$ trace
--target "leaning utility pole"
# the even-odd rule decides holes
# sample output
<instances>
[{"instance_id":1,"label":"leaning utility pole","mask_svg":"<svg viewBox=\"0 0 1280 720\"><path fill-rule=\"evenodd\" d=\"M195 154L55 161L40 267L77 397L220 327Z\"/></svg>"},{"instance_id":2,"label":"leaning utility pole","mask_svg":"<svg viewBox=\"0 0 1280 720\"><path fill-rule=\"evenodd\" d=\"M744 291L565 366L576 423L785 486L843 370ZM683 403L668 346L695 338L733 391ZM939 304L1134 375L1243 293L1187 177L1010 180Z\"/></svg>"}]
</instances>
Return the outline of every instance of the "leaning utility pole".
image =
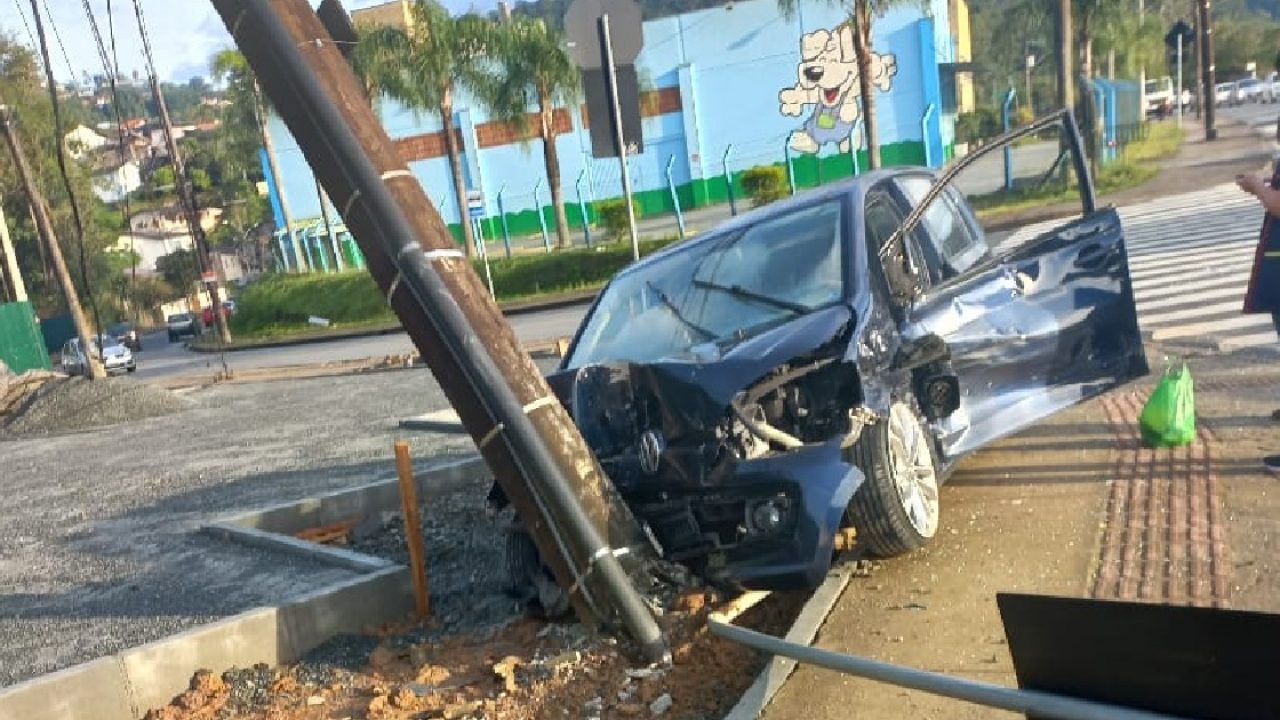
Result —
<instances>
[{"instance_id":1,"label":"leaning utility pole","mask_svg":"<svg viewBox=\"0 0 1280 720\"><path fill-rule=\"evenodd\" d=\"M0 251L4 256L3 272L6 286L11 294L13 302L25 302L28 298L24 281L18 263L16 253L9 234L6 217L1 206L0 209Z\"/></svg>"},{"instance_id":2,"label":"leaning utility pole","mask_svg":"<svg viewBox=\"0 0 1280 720\"><path fill-rule=\"evenodd\" d=\"M589 625L619 622L652 661L669 658L665 638L627 571L643 583L652 581L646 562L655 552L645 533L599 465L569 415L517 339L462 250L457 247L437 211L373 113L363 87L308 0L212 0L216 8L362 250L371 274L409 333L551 569L583 621ZM336 0L325 0L320 13L345 14Z\"/></svg>"},{"instance_id":3,"label":"leaning utility pole","mask_svg":"<svg viewBox=\"0 0 1280 720\"><path fill-rule=\"evenodd\" d=\"M253 90L256 115L262 142L281 215L285 225L284 229L295 254L294 272L304 272L305 255L302 251L300 242L296 234L293 220L284 190L283 178L280 173L275 147L269 127L266 107L261 98L261 91L255 79ZM283 260L287 269L287 258Z\"/></svg>"},{"instance_id":4,"label":"leaning utility pole","mask_svg":"<svg viewBox=\"0 0 1280 720\"><path fill-rule=\"evenodd\" d=\"M38 232L52 261L86 360L86 373L92 379L101 379L106 376L102 366L93 352L92 335L79 300L78 294L72 281L52 223L49 217L47 203L35 182L33 173L24 154L19 133L8 108L0 105L0 122L19 177L25 188L36 222Z\"/></svg>"}]
</instances>

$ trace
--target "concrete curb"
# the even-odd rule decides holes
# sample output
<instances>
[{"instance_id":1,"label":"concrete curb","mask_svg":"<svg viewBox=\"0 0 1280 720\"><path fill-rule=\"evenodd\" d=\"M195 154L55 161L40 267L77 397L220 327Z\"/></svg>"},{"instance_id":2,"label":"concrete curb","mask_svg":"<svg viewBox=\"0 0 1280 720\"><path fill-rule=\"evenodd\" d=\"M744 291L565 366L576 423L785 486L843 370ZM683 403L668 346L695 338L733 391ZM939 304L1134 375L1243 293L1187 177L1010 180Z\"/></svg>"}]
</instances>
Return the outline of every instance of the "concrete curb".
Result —
<instances>
[{"instance_id":1,"label":"concrete curb","mask_svg":"<svg viewBox=\"0 0 1280 720\"><path fill-rule=\"evenodd\" d=\"M219 673L233 667L249 667L260 662L274 666L294 662L315 647L341 633L355 633L406 616L414 607L409 568L357 553L314 544L308 553L297 545L311 545L284 534L351 516L356 509L399 508L398 484L392 479L237 516L211 524L202 531L310 557L368 574L320 589L276 606L257 608L150 643L0 689L0 720L137 720L152 708L162 707L187 689L192 675L203 668ZM480 457L468 457L417 474L421 497L458 491L487 471Z\"/></svg>"},{"instance_id":2,"label":"concrete curb","mask_svg":"<svg viewBox=\"0 0 1280 720\"><path fill-rule=\"evenodd\" d=\"M806 602L784 639L790 642L810 645L853 576L852 565L834 569ZM788 679L798 664L794 659L774 657L726 716L723 720L753 720L761 716L774 697Z\"/></svg>"}]
</instances>

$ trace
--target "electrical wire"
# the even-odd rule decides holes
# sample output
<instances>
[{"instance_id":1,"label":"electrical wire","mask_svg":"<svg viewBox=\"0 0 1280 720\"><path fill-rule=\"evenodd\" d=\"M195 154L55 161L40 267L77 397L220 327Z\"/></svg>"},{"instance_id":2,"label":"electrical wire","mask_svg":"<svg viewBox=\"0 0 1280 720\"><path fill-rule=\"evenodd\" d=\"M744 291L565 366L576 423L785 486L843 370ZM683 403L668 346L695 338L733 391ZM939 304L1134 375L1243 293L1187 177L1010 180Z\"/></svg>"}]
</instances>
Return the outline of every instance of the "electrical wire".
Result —
<instances>
[{"instance_id":1,"label":"electrical wire","mask_svg":"<svg viewBox=\"0 0 1280 720\"><path fill-rule=\"evenodd\" d=\"M28 21L25 13L22 8L21 0L14 0L15 6L25 28L32 48L33 50L38 48L38 45L31 27Z\"/></svg>"},{"instance_id":2,"label":"electrical wire","mask_svg":"<svg viewBox=\"0 0 1280 720\"><path fill-rule=\"evenodd\" d=\"M191 182L188 169L179 162L177 140L169 136L173 155L169 161L174 170L175 182L182 190L178 191L180 205L188 219L189 230L192 236L193 262L198 276L205 267L205 260L209 262L208 271L216 274L211 251L206 258L204 251L208 244L207 238L202 248L200 240L203 232L194 186ZM140 0L132 0L146 64L150 76L158 112L163 102L162 91L151 48L148 29ZM223 288L219 287L216 291L210 293L211 306L214 311L214 333L224 377L230 375L225 355L225 349L219 324L226 321L225 315L220 312L221 302L215 293ZM167 122L164 129L167 135L173 131ZM178 169L181 164L183 172L179 177Z\"/></svg>"},{"instance_id":3,"label":"electrical wire","mask_svg":"<svg viewBox=\"0 0 1280 720\"><path fill-rule=\"evenodd\" d=\"M94 13L88 0L83 0L82 4L90 24L91 31L94 37L109 85L114 116L116 120L119 155L122 169L129 161L126 157L126 137L123 118L119 100L118 87L119 68L112 14L111 0L107 0L107 10L111 49L109 54L105 45ZM121 210L125 228L129 235L130 258L131 262L131 287L136 293L137 271L137 258L135 240L131 224L130 192L126 187L122 194Z\"/></svg>"},{"instance_id":4,"label":"electrical wire","mask_svg":"<svg viewBox=\"0 0 1280 720\"><path fill-rule=\"evenodd\" d=\"M79 261L83 285L93 314L95 328L101 331L100 317L88 273L84 236L84 229L78 201L74 192L67 166L63 122L57 84L54 77L43 23L38 5L38 0L30 0L36 32L39 40L39 48L47 81L51 101L54 120L54 140L59 171L71 208L76 231L79 250ZM49 21L53 23L52 14Z\"/></svg>"},{"instance_id":5,"label":"electrical wire","mask_svg":"<svg viewBox=\"0 0 1280 720\"><path fill-rule=\"evenodd\" d=\"M51 11L49 8L48 0L44 0L44 4L45 12L49 17L50 24L66 65L71 76L71 82L78 85L74 67L70 59ZM38 14L38 9L34 2L32 3L33 13ZM41 27L41 23L38 17L36 18L37 29ZM43 34L41 35L42 43L44 40Z\"/></svg>"}]
</instances>

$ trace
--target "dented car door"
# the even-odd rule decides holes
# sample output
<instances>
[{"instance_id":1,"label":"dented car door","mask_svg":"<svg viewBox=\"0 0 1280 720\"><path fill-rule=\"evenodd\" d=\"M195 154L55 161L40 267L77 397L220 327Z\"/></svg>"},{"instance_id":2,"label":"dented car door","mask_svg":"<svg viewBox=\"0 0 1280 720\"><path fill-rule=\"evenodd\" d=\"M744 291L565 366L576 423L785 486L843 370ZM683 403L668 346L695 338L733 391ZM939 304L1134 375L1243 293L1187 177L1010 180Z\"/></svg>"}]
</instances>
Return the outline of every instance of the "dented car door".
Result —
<instances>
[{"instance_id":1,"label":"dented car door","mask_svg":"<svg viewBox=\"0 0 1280 720\"><path fill-rule=\"evenodd\" d=\"M1121 221L1114 208L1095 209L1091 186L1079 152L1078 137L1069 114L1060 120L1069 140L1062 156L1073 153L1082 203L1082 216L1000 248L998 252L968 247L962 235L981 231L964 201L950 184L963 165L943 175L923 198L903 179L901 191L913 209L903 228L925 249L932 280L931 290L914 298L905 314L904 339L940 337L949 356L949 369L958 384L958 397L944 416L934 418L940 449L952 459L1026 427L1043 418L1149 372L1137 320ZM961 257L961 268L946 266L955 257Z\"/></svg>"}]
</instances>

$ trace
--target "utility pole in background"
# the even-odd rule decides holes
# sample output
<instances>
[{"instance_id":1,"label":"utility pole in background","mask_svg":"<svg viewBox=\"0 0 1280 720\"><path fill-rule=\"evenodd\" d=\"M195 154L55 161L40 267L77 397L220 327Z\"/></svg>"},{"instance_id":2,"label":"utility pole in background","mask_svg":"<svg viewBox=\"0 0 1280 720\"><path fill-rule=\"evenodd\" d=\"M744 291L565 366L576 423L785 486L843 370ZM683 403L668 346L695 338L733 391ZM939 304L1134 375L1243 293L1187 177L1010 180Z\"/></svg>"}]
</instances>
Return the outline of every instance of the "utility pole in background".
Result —
<instances>
[{"instance_id":1,"label":"utility pole in background","mask_svg":"<svg viewBox=\"0 0 1280 720\"><path fill-rule=\"evenodd\" d=\"M1054 25L1055 35L1055 46L1058 56L1058 103L1060 107L1070 109L1074 108L1073 75L1074 71L1072 37L1072 9L1071 0L1057 0L1057 20Z\"/></svg>"},{"instance_id":2,"label":"utility pole in background","mask_svg":"<svg viewBox=\"0 0 1280 720\"><path fill-rule=\"evenodd\" d=\"M294 272L303 272L303 265L306 261L296 234L293 220L284 191L284 184L281 176L274 144L269 128L266 109L257 80L255 79L253 88L256 112L262 141L281 214L285 224L285 231L295 255ZM287 258L283 258L287 269Z\"/></svg>"},{"instance_id":3,"label":"utility pole in background","mask_svg":"<svg viewBox=\"0 0 1280 720\"><path fill-rule=\"evenodd\" d=\"M1215 140L1218 136L1215 120L1216 90L1215 69L1213 49L1213 37L1211 4L1210 0L1197 0L1198 12L1197 28L1199 32L1199 56L1203 73L1201 82L1204 112L1205 137L1207 141Z\"/></svg>"},{"instance_id":4,"label":"utility pole in background","mask_svg":"<svg viewBox=\"0 0 1280 720\"><path fill-rule=\"evenodd\" d=\"M145 58L150 74L151 87L165 135L167 148L175 177L175 183L184 215L195 246L195 251L204 272L201 279L210 296L215 325L222 343L230 343L231 336L220 295L220 271L215 261L200 219L199 207L174 135L172 124L155 66L149 39L139 0L134 0L134 7Z\"/></svg>"},{"instance_id":5,"label":"utility pole in background","mask_svg":"<svg viewBox=\"0 0 1280 720\"><path fill-rule=\"evenodd\" d=\"M38 232L52 262L64 295L86 362L86 372L90 379L106 378L103 368L93 351L92 335L79 300L78 294L72 281L49 215L48 206L43 195L35 182L33 174L22 148L22 143L8 107L0 106L0 121L10 153L29 200L36 223Z\"/></svg>"},{"instance_id":6,"label":"utility pole in background","mask_svg":"<svg viewBox=\"0 0 1280 720\"><path fill-rule=\"evenodd\" d=\"M13 302L25 302L28 298L27 293L13 244L8 230L7 221L2 207L0 207L0 251L4 256L4 264L2 268L6 289L11 294Z\"/></svg>"}]
</instances>

